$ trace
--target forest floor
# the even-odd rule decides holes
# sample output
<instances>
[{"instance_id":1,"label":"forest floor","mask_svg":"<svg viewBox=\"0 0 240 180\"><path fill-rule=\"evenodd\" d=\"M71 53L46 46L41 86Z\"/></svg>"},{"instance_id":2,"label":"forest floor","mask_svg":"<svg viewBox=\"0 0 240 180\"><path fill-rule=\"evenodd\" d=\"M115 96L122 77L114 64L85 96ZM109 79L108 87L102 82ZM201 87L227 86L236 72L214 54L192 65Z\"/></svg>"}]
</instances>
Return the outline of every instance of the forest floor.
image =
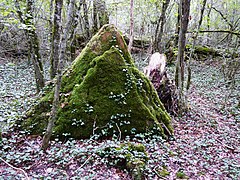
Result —
<instances>
[{"instance_id":1,"label":"forest floor","mask_svg":"<svg viewBox=\"0 0 240 180\"><path fill-rule=\"evenodd\" d=\"M148 156L146 165L143 171L144 179L240 179L240 110L238 105L240 96L240 71L236 76L236 83L234 88L227 88L221 70L221 63L216 60L208 60L204 62L194 62L192 65L192 84L188 94L188 103L189 112L185 115L181 117L172 117L175 133L174 140L167 141L156 135L140 134L131 140L128 139L99 141L94 139L82 140L77 141L72 139L63 142L57 139L53 140L46 154L40 149L42 138L30 136L24 131L14 132L11 127L17 118L23 115L24 113L34 101L35 97L34 77L32 67L26 63L12 63L0 61L0 127L3 133L2 141L0 145L0 179L110 179L132 179L131 175L135 173L116 167L115 161L124 158L125 152L105 150L110 147L120 147L122 143L140 143L144 145L147 152L144 156ZM126 152L134 154L136 152Z\"/></svg>"}]
</instances>

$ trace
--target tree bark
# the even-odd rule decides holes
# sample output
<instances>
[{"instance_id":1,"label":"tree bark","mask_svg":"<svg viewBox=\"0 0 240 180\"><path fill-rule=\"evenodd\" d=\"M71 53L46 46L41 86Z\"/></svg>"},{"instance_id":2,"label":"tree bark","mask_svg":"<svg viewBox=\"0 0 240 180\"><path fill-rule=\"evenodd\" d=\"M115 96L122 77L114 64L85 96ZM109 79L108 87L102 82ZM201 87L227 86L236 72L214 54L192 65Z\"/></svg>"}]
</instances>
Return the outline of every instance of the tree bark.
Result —
<instances>
[{"instance_id":1,"label":"tree bark","mask_svg":"<svg viewBox=\"0 0 240 180\"><path fill-rule=\"evenodd\" d=\"M212 2L211 2L208 13L207 14L207 30L210 30L210 21L211 23L210 19L211 21L210 16L212 8ZM210 38L208 33L207 39L207 43L208 45L209 41Z\"/></svg>"},{"instance_id":2,"label":"tree bark","mask_svg":"<svg viewBox=\"0 0 240 180\"><path fill-rule=\"evenodd\" d=\"M84 18L83 16L84 20L84 26L86 37L87 41L88 40L91 38L90 27L88 16L88 10L86 2L86 0L83 0L82 6L83 4L83 8Z\"/></svg>"},{"instance_id":3,"label":"tree bark","mask_svg":"<svg viewBox=\"0 0 240 180\"><path fill-rule=\"evenodd\" d=\"M131 0L130 3L130 34L128 48L128 50L131 54L131 50L133 42L134 34L133 35L134 29L134 11L133 13L134 9L134 0Z\"/></svg>"},{"instance_id":4,"label":"tree bark","mask_svg":"<svg viewBox=\"0 0 240 180\"><path fill-rule=\"evenodd\" d=\"M184 75L184 52L186 44L186 36L188 25L189 20L190 4L190 0L181 0L180 3L180 28L178 44L178 51L176 67L175 76L175 83L178 89L179 97L179 107L183 109L186 108L183 106L185 106L183 93ZM182 111L183 110L180 110L180 114Z\"/></svg>"},{"instance_id":5,"label":"tree bark","mask_svg":"<svg viewBox=\"0 0 240 180\"><path fill-rule=\"evenodd\" d=\"M77 35L77 27L79 23L80 19L79 19L80 14L81 6L82 5L81 0L80 1L78 8L75 2L75 4L73 12L73 17L74 15L72 26L71 25L72 29L70 31L69 45L70 49L71 57L71 61L73 61L74 60L76 56L77 44L76 33Z\"/></svg>"},{"instance_id":6,"label":"tree bark","mask_svg":"<svg viewBox=\"0 0 240 180\"><path fill-rule=\"evenodd\" d=\"M178 44L179 37L180 27L180 12L181 14L180 10L181 12L180 8L180 4L178 4L178 11L177 20L175 32L174 45L175 48Z\"/></svg>"},{"instance_id":7,"label":"tree bark","mask_svg":"<svg viewBox=\"0 0 240 180\"><path fill-rule=\"evenodd\" d=\"M39 43L38 36L37 36L33 22L33 0L27 0L25 14L21 11L20 7L19 2L18 0L15 1L15 6L17 10L17 13L19 17L21 23L25 25L26 27L24 30L26 35L28 38L28 44L29 52L28 54L29 62L31 58L32 59L34 68L35 79L36 83L37 93L39 93L44 86L44 82L43 67L41 60L41 57L39 51Z\"/></svg>"},{"instance_id":8,"label":"tree bark","mask_svg":"<svg viewBox=\"0 0 240 180\"><path fill-rule=\"evenodd\" d=\"M68 38L68 34L71 28L71 24L73 19L73 15L75 0L70 0L68 10L67 18L67 22L65 27L61 36L60 45L59 43L60 48L59 55L59 63L57 69L57 81L55 87L54 97L53 104L51 112L51 116L50 116L46 132L43 139L42 145L42 149L45 151L47 148L49 144L49 141L51 137L53 128L57 115L57 111L59 104L59 100L61 84L62 75L62 71L64 67L65 55L67 42Z\"/></svg>"},{"instance_id":9,"label":"tree bark","mask_svg":"<svg viewBox=\"0 0 240 180\"><path fill-rule=\"evenodd\" d=\"M191 66L190 68L192 58L194 51L196 43L197 38L199 33L203 18L203 16L207 0L203 0L203 4L201 9L199 22L197 27L197 31L196 33L193 37L193 42L191 50L190 49L190 54L187 66L188 75L187 80L187 84L186 89L188 90L190 88L191 80Z\"/></svg>"},{"instance_id":10,"label":"tree bark","mask_svg":"<svg viewBox=\"0 0 240 180\"><path fill-rule=\"evenodd\" d=\"M52 41L52 36L53 22L53 18L52 20L53 14L52 16L53 12L53 1L55 0L50 0L49 16L49 21L48 19L49 23L49 41L51 45Z\"/></svg>"},{"instance_id":11,"label":"tree bark","mask_svg":"<svg viewBox=\"0 0 240 180\"><path fill-rule=\"evenodd\" d=\"M52 35L51 47L50 60L51 65L50 68L50 76L52 80L55 76L56 76L58 63L59 59L59 49L60 35L61 31L60 28L61 16L62 12L63 0L55 0L54 16L53 18Z\"/></svg>"},{"instance_id":12,"label":"tree bark","mask_svg":"<svg viewBox=\"0 0 240 180\"><path fill-rule=\"evenodd\" d=\"M109 17L106 9L106 5L105 1L101 0L94 0L93 3L93 32L96 33L99 29L101 27L105 24L108 24L109 22Z\"/></svg>"},{"instance_id":13,"label":"tree bark","mask_svg":"<svg viewBox=\"0 0 240 180\"><path fill-rule=\"evenodd\" d=\"M99 11L99 19L100 29L103 25L108 24L109 24L109 15L106 8L106 2L104 0L100 0L101 4L100 2Z\"/></svg>"},{"instance_id":14,"label":"tree bark","mask_svg":"<svg viewBox=\"0 0 240 180\"><path fill-rule=\"evenodd\" d=\"M97 5L99 2L98 1L100 0L94 0L93 3L93 32L96 33L98 29L98 25L97 12Z\"/></svg>"},{"instance_id":15,"label":"tree bark","mask_svg":"<svg viewBox=\"0 0 240 180\"><path fill-rule=\"evenodd\" d=\"M162 9L161 15L159 19L159 23L160 29L158 33L157 31L155 36L156 38L156 46L159 53L163 53L162 39L164 28L164 27L166 20L166 12L170 2L170 0L165 0L164 2L163 0Z\"/></svg>"}]
</instances>

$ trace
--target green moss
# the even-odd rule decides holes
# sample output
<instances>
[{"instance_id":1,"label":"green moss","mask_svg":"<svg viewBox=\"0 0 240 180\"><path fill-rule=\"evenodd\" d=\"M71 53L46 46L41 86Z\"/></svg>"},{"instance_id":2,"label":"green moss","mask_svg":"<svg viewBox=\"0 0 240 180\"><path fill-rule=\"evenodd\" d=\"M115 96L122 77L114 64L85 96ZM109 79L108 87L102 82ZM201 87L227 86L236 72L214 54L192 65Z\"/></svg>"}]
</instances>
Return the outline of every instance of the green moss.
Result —
<instances>
[{"instance_id":1,"label":"green moss","mask_svg":"<svg viewBox=\"0 0 240 180\"><path fill-rule=\"evenodd\" d=\"M133 160L127 163L127 169L129 169L133 178L133 179L138 180L144 179L143 178L143 174L144 176L143 172L145 169L146 164L142 160L136 159Z\"/></svg>"},{"instance_id":2,"label":"green moss","mask_svg":"<svg viewBox=\"0 0 240 180\"><path fill-rule=\"evenodd\" d=\"M200 54L209 55L209 54L214 55L218 55L218 53L216 49L210 47L204 46L195 46L194 50L196 54ZM192 45L188 45L190 44L186 45L186 49L188 49L192 48Z\"/></svg>"},{"instance_id":3,"label":"green moss","mask_svg":"<svg viewBox=\"0 0 240 180\"><path fill-rule=\"evenodd\" d=\"M169 173L166 168L163 168L162 170L158 172L160 176L165 177L170 175L170 171Z\"/></svg>"},{"instance_id":4,"label":"green moss","mask_svg":"<svg viewBox=\"0 0 240 180\"><path fill-rule=\"evenodd\" d=\"M189 179L188 175L187 177L186 175L183 171L179 171L176 173L176 177L180 179Z\"/></svg>"},{"instance_id":5,"label":"green moss","mask_svg":"<svg viewBox=\"0 0 240 180\"><path fill-rule=\"evenodd\" d=\"M146 167L146 165L149 159L148 155L145 148L143 144L125 143L126 144L122 144L118 147L111 147L105 148L102 152L101 150L99 155L103 158L104 157L108 159L109 164L110 164L119 168L128 170L131 174L134 180L135 179L142 179L144 175L143 173Z\"/></svg>"},{"instance_id":6,"label":"green moss","mask_svg":"<svg viewBox=\"0 0 240 180\"><path fill-rule=\"evenodd\" d=\"M127 51L127 46L125 42L123 41L121 36L118 32L114 26L110 25L106 26L102 26L104 27L94 36L93 37L75 60L72 67L67 70L64 74L62 80L62 91L64 92L68 92L72 90L75 84L79 84L83 81L84 77L89 69L90 67L91 69L92 62L95 58L102 55L105 51L109 50L113 46L117 48L121 53L122 51L123 56L127 63L133 65L130 55Z\"/></svg>"},{"instance_id":7,"label":"green moss","mask_svg":"<svg viewBox=\"0 0 240 180\"><path fill-rule=\"evenodd\" d=\"M146 164L149 158L145 148L144 145L140 144L136 144L130 143L127 145L129 153L126 156L126 167L131 173L133 178L136 179L142 179L143 177L143 173L145 169Z\"/></svg>"},{"instance_id":8,"label":"green moss","mask_svg":"<svg viewBox=\"0 0 240 180\"><path fill-rule=\"evenodd\" d=\"M114 47L107 51L101 56L96 57L91 63L91 67L87 72L81 84L76 84L73 88L72 92L69 98L68 106L59 110L59 118L56 124L56 132L62 133L62 130L67 130L61 126L67 123L71 120L75 120L77 117L81 117L82 122L86 119L93 125L87 129L84 125L80 133L81 127L72 127L72 133L77 134L73 131L79 131L79 137L85 137L89 136L89 129L91 133L94 122L96 121L99 127L105 126L112 120L113 125L122 121L130 121L131 127L126 125L124 129L130 132L132 127L136 127L140 131L145 131L146 127L150 126L154 124L154 116L152 116L148 109L143 103L139 96L134 83L132 82L132 78L127 66L125 64L123 57L115 47ZM92 106L92 112L87 112L87 105ZM151 119L148 125L145 118ZM112 77L108 77L110 73ZM76 109L74 113L72 109ZM137 119L139 121L133 121Z\"/></svg>"},{"instance_id":9,"label":"green moss","mask_svg":"<svg viewBox=\"0 0 240 180\"><path fill-rule=\"evenodd\" d=\"M71 137L80 138L86 138L92 135L93 132L101 134L105 136L111 136L114 132L120 133L124 136L132 133L133 128L136 129L135 133L145 132L157 125L160 132L164 135L164 129L166 126L171 134L173 131L170 118L159 99L156 91L151 83L134 65L131 57L127 50L127 46L119 32L112 25L103 27L90 41L73 63L64 73L62 79L62 86L60 94L60 101L61 105L58 110L57 118L54 129L55 134L60 135L67 132ZM43 130L43 126L45 125L51 110L51 104L53 97L53 89L50 88L40 100L39 105L35 107L25 124L31 127L31 122L40 126L35 128L38 132Z\"/></svg>"}]
</instances>

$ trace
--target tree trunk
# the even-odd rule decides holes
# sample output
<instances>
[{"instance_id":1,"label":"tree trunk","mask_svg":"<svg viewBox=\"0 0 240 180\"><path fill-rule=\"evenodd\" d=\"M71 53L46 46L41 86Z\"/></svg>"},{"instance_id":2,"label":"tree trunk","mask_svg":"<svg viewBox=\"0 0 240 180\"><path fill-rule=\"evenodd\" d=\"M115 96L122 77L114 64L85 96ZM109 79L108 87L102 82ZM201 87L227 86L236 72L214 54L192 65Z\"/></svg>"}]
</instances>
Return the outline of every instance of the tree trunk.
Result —
<instances>
[{"instance_id":1,"label":"tree trunk","mask_svg":"<svg viewBox=\"0 0 240 180\"><path fill-rule=\"evenodd\" d=\"M198 25L196 34L193 37L193 42L192 47L190 51L190 54L187 67L188 75L187 80L187 84L186 89L188 90L190 88L191 80L191 68L190 66L191 62L195 47L196 42L200 29L202 23L203 17L204 12L207 0L203 0L203 5L202 5L200 17Z\"/></svg>"},{"instance_id":2,"label":"tree trunk","mask_svg":"<svg viewBox=\"0 0 240 180\"><path fill-rule=\"evenodd\" d=\"M96 33L99 29L101 27L105 24L108 24L109 22L109 17L106 9L106 5L105 1L101 0L94 0L93 3L93 32Z\"/></svg>"},{"instance_id":3,"label":"tree trunk","mask_svg":"<svg viewBox=\"0 0 240 180\"><path fill-rule=\"evenodd\" d=\"M51 62L50 71L50 76L52 80L55 76L56 76L58 63L59 59L59 49L60 35L61 31L60 27L61 17L62 12L63 0L55 0L55 5L53 21L52 32L51 50L50 57L50 64Z\"/></svg>"},{"instance_id":4,"label":"tree trunk","mask_svg":"<svg viewBox=\"0 0 240 180\"><path fill-rule=\"evenodd\" d=\"M163 0L162 9L161 15L159 19L159 24L160 28L159 32L156 32L156 46L159 53L163 53L162 38L164 27L166 20L166 12L170 2L170 0L165 0L164 2Z\"/></svg>"},{"instance_id":5,"label":"tree trunk","mask_svg":"<svg viewBox=\"0 0 240 180\"><path fill-rule=\"evenodd\" d=\"M180 8L180 4L178 4L178 13L176 27L175 31L174 46L175 48L178 44L179 37L180 27L180 14L181 14L180 10L181 12Z\"/></svg>"},{"instance_id":6,"label":"tree trunk","mask_svg":"<svg viewBox=\"0 0 240 180\"><path fill-rule=\"evenodd\" d=\"M52 20L53 14L53 1L55 0L50 0L49 16L49 21L48 19L49 23L49 41L51 45L52 43L52 36L53 22L53 18Z\"/></svg>"},{"instance_id":7,"label":"tree trunk","mask_svg":"<svg viewBox=\"0 0 240 180\"><path fill-rule=\"evenodd\" d=\"M109 17L106 7L106 2L102 0L99 1L102 2L98 5L100 5L99 8L99 19L100 29L103 25L108 24L109 24Z\"/></svg>"},{"instance_id":8,"label":"tree trunk","mask_svg":"<svg viewBox=\"0 0 240 180\"><path fill-rule=\"evenodd\" d=\"M93 31L95 34L98 30L98 17L97 13L98 9L97 7L99 2L99 0L94 0L93 3Z\"/></svg>"},{"instance_id":9,"label":"tree trunk","mask_svg":"<svg viewBox=\"0 0 240 180\"><path fill-rule=\"evenodd\" d=\"M83 0L83 9L84 13L83 11L84 15L84 18L83 16L84 20L84 26L86 37L87 41L88 40L91 38L90 27L88 16L88 10L86 2L86 0Z\"/></svg>"},{"instance_id":10,"label":"tree trunk","mask_svg":"<svg viewBox=\"0 0 240 180\"><path fill-rule=\"evenodd\" d=\"M128 50L131 54L132 43L133 45L133 40L134 36L133 38L134 26L134 13L133 15L134 7L134 0L131 0L130 3L130 34L128 48Z\"/></svg>"},{"instance_id":11,"label":"tree trunk","mask_svg":"<svg viewBox=\"0 0 240 180\"><path fill-rule=\"evenodd\" d=\"M41 57L39 51L39 42L38 37L35 30L33 22L33 1L31 0L27 0L26 5L25 16L22 12L20 8L19 1L17 0L15 2L15 6L17 10L17 13L19 17L21 23L26 25L25 33L28 38L28 47L29 51L28 56L30 62L31 58L33 62L35 76L37 91L38 94L44 86L43 66L41 61Z\"/></svg>"},{"instance_id":12,"label":"tree trunk","mask_svg":"<svg viewBox=\"0 0 240 180\"><path fill-rule=\"evenodd\" d=\"M185 107L183 92L184 76L184 53L186 42L186 36L188 25L189 20L190 4L190 0L181 0L180 3L180 26L180 30L178 44L178 51L176 67L175 76L175 82L178 89L179 95L179 107L183 109L181 111L180 109L180 114Z\"/></svg>"},{"instance_id":13,"label":"tree trunk","mask_svg":"<svg viewBox=\"0 0 240 180\"><path fill-rule=\"evenodd\" d=\"M210 23L211 21L210 16L212 8L212 2L211 2L209 10L207 16L207 30L210 30ZM210 38L208 33L207 40L207 44L209 44L209 40Z\"/></svg>"},{"instance_id":14,"label":"tree trunk","mask_svg":"<svg viewBox=\"0 0 240 180\"><path fill-rule=\"evenodd\" d=\"M31 27L29 31L29 35L31 40L31 44L32 48L30 48L32 52L32 57L35 71L35 75L37 90L37 92L41 92L40 91L44 86L44 85L43 66L41 61L41 57L39 51L39 42L38 37L36 33L35 28ZM26 21L26 25L33 26L33 0L27 0L27 5L26 12L28 15Z\"/></svg>"},{"instance_id":15,"label":"tree trunk","mask_svg":"<svg viewBox=\"0 0 240 180\"><path fill-rule=\"evenodd\" d=\"M59 63L57 69L57 81L55 87L54 98L51 112L51 116L50 116L46 132L43 139L42 145L42 149L45 151L47 148L48 147L50 138L51 138L53 126L57 116L57 111L59 104L59 96L60 92L62 75L62 71L64 67L65 56L67 40L68 34L71 28L71 24L73 19L73 14L75 2L75 0L70 0L68 10L66 27L65 27L62 35L61 36L61 40L59 45L60 49L59 54Z\"/></svg>"},{"instance_id":16,"label":"tree trunk","mask_svg":"<svg viewBox=\"0 0 240 180\"><path fill-rule=\"evenodd\" d=\"M40 91L44 86L45 85L43 71L43 66L41 61L41 57L39 51L39 42L38 37L34 29L31 36L31 43L33 47L32 50L33 51L32 56L34 65L35 73L36 84L37 88L37 92L41 92Z\"/></svg>"},{"instance_id":17,"label":"tree trunk","mask_svg":"<svg viewBox=\"0 0 240 180\"><path fill-rule=\"evenodd\" d=\"M82 6L81 1L79 5L79 6L74 8L73 13L74 18L73 16L72 30L71 28L70 33L69 44L71 56L71 61L72 61L76 58L77 42L76 35L77 31L77 27L79 23L80 19L79 19L81 7L81 4ZM76 7L76 4L75 5Z\"/></svg>"}]
</instances>

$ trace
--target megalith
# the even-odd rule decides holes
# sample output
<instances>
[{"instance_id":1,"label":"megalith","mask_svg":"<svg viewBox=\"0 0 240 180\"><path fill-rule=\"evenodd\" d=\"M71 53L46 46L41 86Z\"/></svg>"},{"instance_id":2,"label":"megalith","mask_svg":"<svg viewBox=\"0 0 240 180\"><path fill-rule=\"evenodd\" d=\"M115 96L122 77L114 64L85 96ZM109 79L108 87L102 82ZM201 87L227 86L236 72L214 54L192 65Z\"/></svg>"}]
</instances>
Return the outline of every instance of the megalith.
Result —
<instances>
[{"instance_id":1,"label":"megalith","mask_svg":"<svg viewBox=\"0 0 240 180\"><path fill-rule=\"evenodd\" d=\"M57 136L66 135L77 139L84 138L88 138L95 133L105 137L115 134L121 134L121 136L144 132L150 130L154 127L164 136L172 134L173 130L170 117L159 99L158 95L152 84L145 75L136 68L121 33L112 25L105 25L99 31L89 42L72 64L63 74L60 96L60 103L57 114L57 119L55 123L53 134ZM53 98L53 85L49 85L45 89L44 93L37 103L27 112L26 117L22 122L22 127L28 130L32 134L41 134L45 131L51 110L51 105Z\"/></svg>"}]
</instances>

